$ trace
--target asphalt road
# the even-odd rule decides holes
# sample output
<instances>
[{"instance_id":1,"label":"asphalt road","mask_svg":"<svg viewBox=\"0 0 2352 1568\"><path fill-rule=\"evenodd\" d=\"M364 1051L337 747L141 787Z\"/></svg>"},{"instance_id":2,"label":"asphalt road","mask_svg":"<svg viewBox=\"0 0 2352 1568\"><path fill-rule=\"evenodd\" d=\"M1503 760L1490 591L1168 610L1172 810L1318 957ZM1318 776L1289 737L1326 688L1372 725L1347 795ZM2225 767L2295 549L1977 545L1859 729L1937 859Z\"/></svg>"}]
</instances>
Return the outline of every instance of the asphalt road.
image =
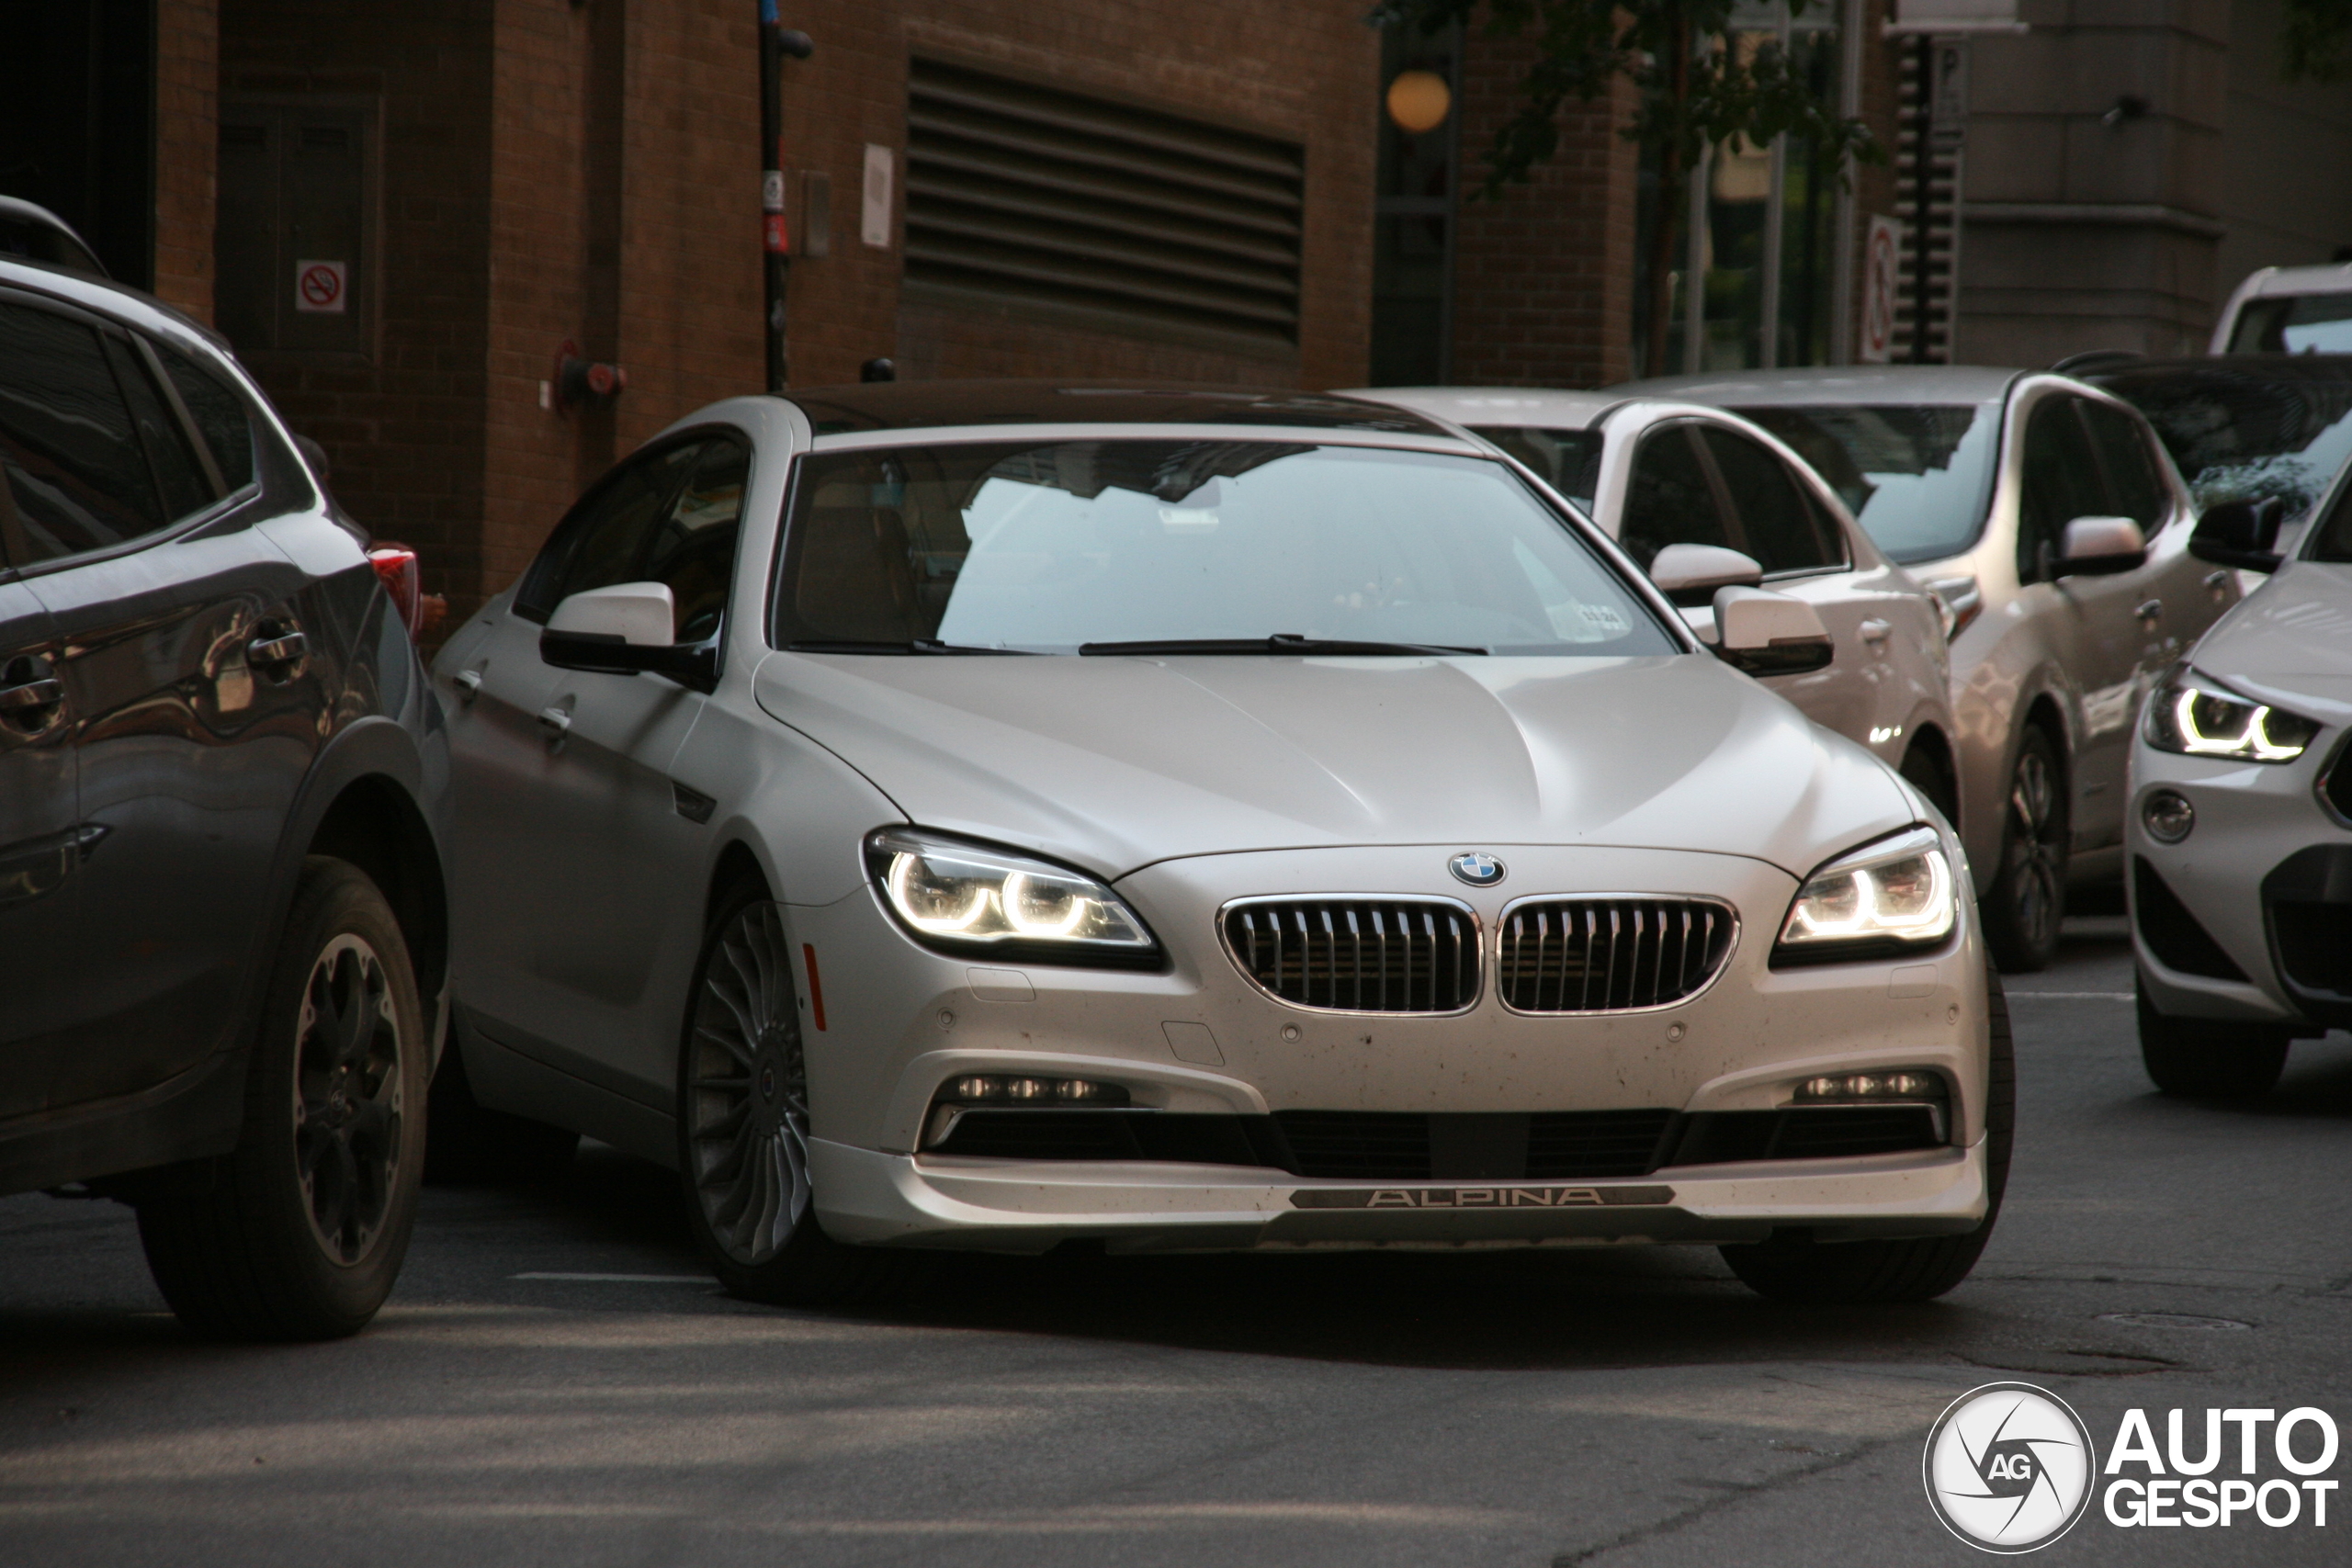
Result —
<instances>
[{"instance_id":1,"label":"asphalt road","mask_svg":"<svg viewBox=\"0 0 2352 1568\"><path fill-rule=\"evenodd\" d=\"M2352 1427L2352 1041L2304 1044L2267 1101L2236 1110L2165 1101L2140 1076L2120 920L2077 921L2059 967L2016 979L2021 1129L2007 1215L1973 1279L1939 1303L1892 1310L1804 1311L1762 1303L1705 1251L955 1263L916 1311L845 1318L759 1309L719 1296L695 1266L668 1177L601 1150L539 1190L433 1190L401 1288L373 1330L355 1342L289 1349L207 1348L182 1337L146 1279L127 1210L31 1196L0 1201L0 1564L1749 1564L1984 1560L1943 1531L1922 1499L1921 1439L1952 1396L1990 1381L2028 1380L2071 1402L2104 1451L2127 1409L2187 1409L2193 1454L2206 1407L2324 1407ZM2345 1562L2352 1499L2336 1493L2326 1526L2119 1529L2094 1510L2039 1562ZM2225 1321L2231 1327L2115 1322L2117 1313Z\"/></svg>"}]
</instances>

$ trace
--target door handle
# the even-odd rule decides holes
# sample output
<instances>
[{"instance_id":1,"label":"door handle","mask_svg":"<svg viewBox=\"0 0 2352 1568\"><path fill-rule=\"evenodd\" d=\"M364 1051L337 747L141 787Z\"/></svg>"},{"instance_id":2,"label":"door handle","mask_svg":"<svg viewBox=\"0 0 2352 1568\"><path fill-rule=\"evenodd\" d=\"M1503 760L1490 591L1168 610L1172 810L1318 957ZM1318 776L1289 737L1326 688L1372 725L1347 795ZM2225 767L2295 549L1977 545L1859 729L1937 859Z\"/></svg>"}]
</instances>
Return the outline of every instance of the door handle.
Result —
<instances>
[{"instance_id":1,"label":"door handle","mask_svg":"<svg viewBox=\"0 0 2352 1568\"><path fill-rule=\"evenodd\" d=\"M483 681L482 671L478 669L460 671L452 680L460 703L470 704L478 694Z\"/></svg>"},{"instance_id":2,"label":"door handle","mask_svg":"<svg viewBox=\"0 0 2352 1568\"><path fill-rule=\"evenodd\" d=\"M560 740L565 737L572 721L571 714L560 708L551 706L541 710L537 716L538 721L548 732L549 740Z\"/></svg>"},{"instance_id":3,"label":"door handle","mask_svg":"<svg viewBox=\"0 0 2352 1568\"><path fill-rule=\"evenodd\" d=\"M62 709L65 693L48 659L38 656L26 656L6 661L0 674L0 719L20 733L36 736L48 728Z\"/></svg>"},{"instance_id":4,"label":"door handle","mask_svg":"<svg viewBox=\"0 0 2352 1568\"><path fill-rule=\"evenodd\" d=\"M248 643L246 650L249 664L267 668L280 668L292 665L307 655L307 637L300 630L289 628L283 631L258 636Z\"/></svg>"},{"instance_id":5,"label":"door handle","mask_svg":"<svg viewBox=\"0 0 2352 1568\"><path fill-rule=\"evenodd\" d=\"M1888 639L1893 629L1891 624L1883 619L1871 618L1860 622L1859 628L1860 635L1863 641L1870 643L1883 643Z\"/></svg>"},{"instance_id":6,"label":"door handle","mask_svg":"<svg viewBox=\"0 0 2352 1568\"><path fill-rule=\"evenodd\" d=\"M2202 585L2207 589L2218 594L2225 589L2231 578L2231 572L2225 569L2218 569L2206 574L2202 580Z\"/></svg>"},{"instance_id":7,"label":"door handle","mask_svg":"<svg viewBox=\"0 0 2352 1568\"><path fill-rule=\"evenodd\" d=\"M2160 618L2164 608L2163 602L2160 598L2150 598L2136 606L2134 612L2135 617L2142 620L2152 621Z\"/></svg>"}]
</instances>

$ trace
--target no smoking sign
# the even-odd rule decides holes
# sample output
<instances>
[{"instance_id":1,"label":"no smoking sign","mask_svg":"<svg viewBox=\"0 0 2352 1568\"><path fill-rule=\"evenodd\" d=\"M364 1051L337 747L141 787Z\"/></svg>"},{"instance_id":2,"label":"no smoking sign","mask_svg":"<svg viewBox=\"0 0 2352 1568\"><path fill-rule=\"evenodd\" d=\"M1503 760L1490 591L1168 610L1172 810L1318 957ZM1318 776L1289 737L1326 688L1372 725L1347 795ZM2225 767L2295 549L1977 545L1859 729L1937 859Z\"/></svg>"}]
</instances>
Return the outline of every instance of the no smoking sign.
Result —
<instances>
[{"instance_id":1,"label":"no smoking sign","mask_svg":"<svg viewBox=\"0 0 2352 1568\"><path fill-rule=\"evenodd\" d=\"M348 263L338 260L300 260L296 263L295 308L299 312L346 314Z\"/></svg>"}]
</instances>

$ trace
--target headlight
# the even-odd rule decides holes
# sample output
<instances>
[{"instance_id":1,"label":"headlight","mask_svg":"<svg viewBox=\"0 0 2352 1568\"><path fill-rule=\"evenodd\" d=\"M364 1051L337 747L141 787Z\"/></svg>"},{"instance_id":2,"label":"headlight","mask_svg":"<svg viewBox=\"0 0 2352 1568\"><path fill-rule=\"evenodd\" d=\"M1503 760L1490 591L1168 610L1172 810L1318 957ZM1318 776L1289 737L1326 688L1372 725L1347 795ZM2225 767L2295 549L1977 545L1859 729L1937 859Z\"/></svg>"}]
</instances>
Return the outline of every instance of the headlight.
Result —
<instances>
[{"instance_id":1,"label":"headlight","mask_svg":"<svg viewBox=\"0 0 2352 1568\"><path fill-rule=\"evenodd\" d=\"M2243 698L2184 665L2177 668L2148 702L2143 728L2144 738L2153 748L2175 753L2270 763L2290 761L2301 757L2322 728L2318 723L2291 713Z\"/></svg>"},{"instance_id":2,"label":"headlight","mask_svg":"<svg viewBox=\"0 0 2352 1568\"><path fill-rule=\"evenodd\" d=\"M1951 933L1957 916L1953 874L1938 832L1920 826L1839 858L1814 873L1795 897L1772 954L1773 965L1851 961L1920 950L1939 944Z\"/></svg>"},{"instance_id":3,"label":"headlight","mask_svg":"<svg viewBox=\"0 0 2352 1568\"><path fill-rule=\"evenodd\" d=\"M867 863L885 903L917 941L940 949L1063 963L1126 964L1157 962L1158 945L1140 919L1102 882L1079 872L1014 852L913 829L878 829L865 840Z\"/></svg>"}]
</instances>

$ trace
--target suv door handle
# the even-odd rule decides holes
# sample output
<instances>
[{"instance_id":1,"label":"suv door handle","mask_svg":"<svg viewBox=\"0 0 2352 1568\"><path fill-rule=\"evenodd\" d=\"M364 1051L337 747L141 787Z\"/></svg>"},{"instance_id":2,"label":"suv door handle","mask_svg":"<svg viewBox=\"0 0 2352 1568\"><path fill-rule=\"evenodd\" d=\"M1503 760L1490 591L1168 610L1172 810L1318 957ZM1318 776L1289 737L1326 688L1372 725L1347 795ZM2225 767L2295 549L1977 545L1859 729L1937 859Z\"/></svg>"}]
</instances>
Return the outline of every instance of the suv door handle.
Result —
<instances>
[{"instance_id":1,"label":"suv door handle","mask_svg":"<svg viewBox=\"0 0 2352 1568\"><path fill-rule=\"evenodd\" d=\"M0 718L20 733L38 734L50 727L63 705L64 690L48 659L36 655L7 660L0 672L0 680L9 682L0 686Z\"/></svg>"},{"instance_id":2,"label":"suv door handle","mask_svg":"<svg viewBox=\"0 0 2352 1568\"><path fill-rule=\"evenodd\" d=\"M2150 598L2135 607L2134 614L2136 618L2143 620L2154 620L2160 618L2164 608L2163 601L2159 598Z\"/></svg>"},{"instance_id":3,"label":"suv door handle","mask_svg":"<svg viewBox=\"0 0 2352 1568\"><path fill-rule=\"evenodd\" d=\"M470 704L478 694L483 682L483 674L479 669L469 669L458 672L452 680L460 703Z\"/></svg>"},{"instance_id":4,"label":"suv door handle","mask_svg":"<svg viewBox=\"0 0 2352 1568\"><path fill-rule=\"evenodd\" d=\"M1877 618L1870 618L1860 623L1859 633L1863 641L1871 643L1883 643L1890 637L1893 627L1888 621Z\"/></svg>"},{"instance_id":5,"label":"suv door handle","mask_svg":"<svg viewBox=\"0 0 2352 1568\"><path fill-rule=\"evenodd\" d=\"M246 650L249 664L265 667L281 667L294 664L307 655L307 637L300 630L289 628L279 633L256 637L248 643Z\"/></svg>"},{"instance_id":6,"label":"suv door handle","mask_svg":"<svg viewBox=\"0 0 2352 1568\"><path fill-rule=\"evenodd\" d=\"M566 735L572 721L571 714L559 707L551 706L541 710L537 716L539 723L549 732L548 737L550 740L560 740Z\"/></svg>"}]
</instances>

